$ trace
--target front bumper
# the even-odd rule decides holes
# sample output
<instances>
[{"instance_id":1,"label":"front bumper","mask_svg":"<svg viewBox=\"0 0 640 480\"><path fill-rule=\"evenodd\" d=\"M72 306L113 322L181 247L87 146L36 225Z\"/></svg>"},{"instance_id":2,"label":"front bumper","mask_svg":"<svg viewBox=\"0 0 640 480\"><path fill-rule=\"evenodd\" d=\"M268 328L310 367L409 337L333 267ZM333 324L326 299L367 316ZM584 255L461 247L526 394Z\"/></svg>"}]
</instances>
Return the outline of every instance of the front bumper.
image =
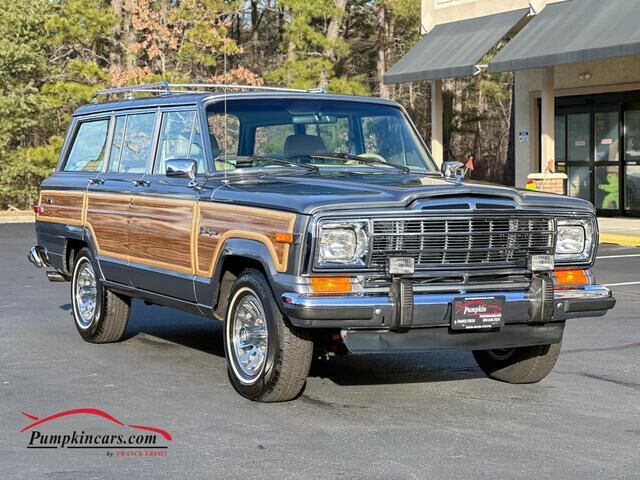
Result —
<instances>
[{"instance_id":1,"label":"front bumper","mask_svg":"<svg viewBox=\"0 0 640 480\"><path fill-rule=\"evenodd\" d=\"M491 291L468 294L453 293L417 294L413 295L413 315L410 323L410 327L447 327L450 323L452 303L455 298L463 297L505 296L505 306L503 315L505 324L525 323L545 323L551 321L563 321L570 318L602 316L615 305L615 299L608 288L598 285L589 285L582 288L554 291L551 318L541 319L539 315L539 294L533 291ZM282 307L284 312L295 326L309 328L391 328L398 308L390 296L378 295L311 296L306 294L284 293L282 297Z\"/></svg>"},{"instance_id":2,"label":"front bumper","mask_svg":"<svg viewBox=\"0 0 640 480\"><path fill-rule=\"evenodd\" d=\"M339 328L345 345L351 353L396 352L416 352L435 349L457 349L482 350L557 343L561 341L566 320L570 318L602 316L615 305L616 300L608 288L598 285L589 285L581 288L558 290L531 288L527 291L495 291L466 294L455 293L417 294L411 296L412 303L407 327L398 328L398 312L403 310L405 297L376 295L312 296L303 294L285 293L281 295L283 311L295 326L306 328ZM483 331L453 331L450 327L452 305L455 298L489 296L505 296L503 313L504 325L499 329Z\"/></svg>"}]
</instances>

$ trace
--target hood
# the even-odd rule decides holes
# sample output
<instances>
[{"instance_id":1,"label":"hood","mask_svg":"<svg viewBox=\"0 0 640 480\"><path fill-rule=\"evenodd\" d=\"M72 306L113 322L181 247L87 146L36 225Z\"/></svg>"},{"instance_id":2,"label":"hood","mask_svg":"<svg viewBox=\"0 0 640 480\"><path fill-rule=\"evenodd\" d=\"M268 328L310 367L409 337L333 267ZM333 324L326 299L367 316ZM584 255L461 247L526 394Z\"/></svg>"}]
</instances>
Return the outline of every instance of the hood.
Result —
<instances>
[{"instance_id":1,"label":"hood","mask_svg":"<svg viewBox=\"0 0 640 480\"><path fill-rule=\"evenodd\" d=\"M592 212L594 207L588 202L580 199L478 182L458 182L434 175L411 174L363 171L322 171L318 173L281 174L229 176L228 183L215 190L212 200L280 209L306 214L327 210L346 210L375 208L414 207L417 202L428 201L424 208L438 204L442 209L451 201L467 198L470 202L479 203L483 201L503 203L507 208L562 209Z\"/></svg>"}]
</instances>

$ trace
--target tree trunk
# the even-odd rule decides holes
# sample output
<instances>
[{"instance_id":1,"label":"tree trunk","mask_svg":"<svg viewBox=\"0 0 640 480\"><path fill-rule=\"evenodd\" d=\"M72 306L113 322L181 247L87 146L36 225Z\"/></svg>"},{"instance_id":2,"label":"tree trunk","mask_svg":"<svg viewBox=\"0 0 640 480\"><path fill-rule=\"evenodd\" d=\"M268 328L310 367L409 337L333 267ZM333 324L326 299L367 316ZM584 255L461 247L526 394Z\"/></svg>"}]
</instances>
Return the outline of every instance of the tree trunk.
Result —
<instances>
[{"instance_id":1,"label":"tree trunk","mask_svg":"<svg viewBox=\"0 0 640 480\"><path fill-rule=\"evenodd\" d=\"M332 66L335 66L336 59L335 54L335 47L340 35L340 29L344 16L344 12L347 0L335 0L335 10L329 21L326 32L326 36L328 41L329 46L325 51L324 56L331 62ZM328 84L328 73L324 68L321 73L320 82L320 88L327 88Z\"/></svg>"},{"instance_id":2,"label":"tree trunk","mask_svg":"<svg viewBox=\"0 0 640 480\"><path fill-rule=\"evenodd\" d=\"M110 64L111 68L120 68L123 62L123 54L121 41L122 31L123 9L123 0L112 0L112 10L117 20L117 21L112 28L112 33L110 55Z\"/></svg>"},{"instance_id":3,"label":"tree trunk","mask_svg":"<svg viewBox=\"0 0 640 480\"><path fill-rule=\"evenodd\" d=\"M386 66L386 60L390 57L389 52L395 51L395 37L396 17L391 12L387 12L386 19L387 33L386 38L387 40L385 46L385 68ZM393 84L385 87L387 88L387 98L396 99L396 90L397 84ZM413 94L413 82L409 82L409 91L412 108L414 108L413 99L411 98Z\"/></svg>"},{"instance_id":4,"label":"tree trunk","mask_svg":"<svg viewBox=\"0 0 640 480\"><path fill-rule=\"evenodd\" d=\"M259 60L259 50L258 52L259 44L259 22L260 18L258 8L258 0L251 0L251 49L252 55L253 65L257 64Z\"/></svg>"},{"instance_id":5,"label":"tree trunk","mask_svg":"<svg viewBox=\"0 0 640 480\"><path fill-rule=\"evenodd\" d=\"M124 63L125 69L131 72L134 70L137 64L135 54L132 53L132 47L136 41L136 34L134 29L131 24L131 7L127 8L127 0L122 11L122 25L121 45L123 57L125 59Z\"/></svg>"},{"instance_id":6,"label":"tree trunk","mask_svg":"<svg viewBox=\"0 0 640 480\"><path fill-rule=\"evenodd\" d=\"M166 59L168 43L167 38L163 38L158 41L160 50L158 59L159 67L160 72L164 75L166 71ZM160 10L160 14L159 21L162 28L166 29L168 23L169 9L168 0L161 1Z\"/></svg>"},{"instance_id":7,"label":"tree trunk","mask_svg":"<svg viewBox=\"0 0 640 480\"><path fill-rule=\"evenodd\" d=\"M293 40L289 39L287 43L287 86L291 85L292 78L291 71L291 67L292 63L296 60L296 46Z\"/></svg>"},{"instance_id":8,"label":"tree trunk","mask_svg":"<svg viewBox=\"0 0 640 480\"><path fill-rule=\"evenodd\" d=\"M387 10L385 0L380 0L378 4L377 15L377 60L376 65L379 96L385 99L389 97L388 87L383 83L383 77L386 70L386 22Z\"/></svg>"}]
</instances>

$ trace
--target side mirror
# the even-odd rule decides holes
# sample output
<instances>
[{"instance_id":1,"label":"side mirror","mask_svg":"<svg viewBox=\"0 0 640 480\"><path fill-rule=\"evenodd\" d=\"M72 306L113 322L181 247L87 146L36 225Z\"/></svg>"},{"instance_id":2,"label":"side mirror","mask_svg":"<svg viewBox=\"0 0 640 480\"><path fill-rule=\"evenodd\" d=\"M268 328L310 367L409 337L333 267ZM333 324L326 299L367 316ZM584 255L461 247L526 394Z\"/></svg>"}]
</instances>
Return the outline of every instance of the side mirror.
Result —
<instances>
[{"instance_id":1,"label":"side mirror","mask_svg":"<svg viewBox=\"0 0 640 480\"><path fill-rule=\"evenodd\" d=\"M442 172L445 178L450 179L454 179L460 182L464 176L465 172L465 168L463 163L455 161L449 162L444 162L442 166Z\"/></svg>"},{"instance_id":2,"label":"side mirror","mask_svg":"<svg viewBox=\"0 0 640 480\"><path fill-rule=\"evenodd\" d=\"M197 169L197 164L195 160L189 159L171 159L166 161L166 176L174 178L187 178L194 180L196 175Z\"/></svg>"}]
</instances>

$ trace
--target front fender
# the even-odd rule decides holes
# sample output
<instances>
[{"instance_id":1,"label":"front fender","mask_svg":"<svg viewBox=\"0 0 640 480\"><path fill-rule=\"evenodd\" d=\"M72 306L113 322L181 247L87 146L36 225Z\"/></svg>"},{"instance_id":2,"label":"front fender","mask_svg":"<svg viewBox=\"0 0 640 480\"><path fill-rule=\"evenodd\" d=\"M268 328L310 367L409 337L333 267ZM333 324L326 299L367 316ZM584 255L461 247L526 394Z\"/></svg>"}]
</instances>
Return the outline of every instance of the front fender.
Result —
<instances>
[{"instance_id":1,"label":"front fender","mask_svg":"<svg viewBox=\"0 0 640 480\"><path fill-rule=\"evenodd\" d=\"M221 249L214 268L213 279L221 279L222 268L227 258L235 256L252 260L261 264L264 270L270 277L278 274L275 264L272 253L264 243L258 240L242 238L230 238L226 240Z\"/></svg>"}]
</instances>

